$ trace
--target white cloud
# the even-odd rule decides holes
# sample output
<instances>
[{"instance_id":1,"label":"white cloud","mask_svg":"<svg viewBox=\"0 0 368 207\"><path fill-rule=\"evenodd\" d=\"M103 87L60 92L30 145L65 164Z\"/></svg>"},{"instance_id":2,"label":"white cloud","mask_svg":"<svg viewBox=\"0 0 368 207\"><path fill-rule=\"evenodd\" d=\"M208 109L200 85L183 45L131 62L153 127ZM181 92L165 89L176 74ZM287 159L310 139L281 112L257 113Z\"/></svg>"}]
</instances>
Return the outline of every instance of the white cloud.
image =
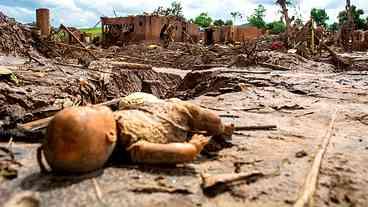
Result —
<instances>
[{"instance_id":1,"label":"white cloud","mask_svg":"<svg viewBox=\"0 0 368 207\"><path fill-rule=\"evenodd\" d=\"M12 7L0 5L0 11L3 12L10 17L14 17L15 18L19 16L19 14L31 16L34 15L34 11L21 7Z\"/></svg>"},{"instance_id":2,"label":"white cloud","mask_svg":"<svg viewBox=\"0 0 368 207\"><path fill-rule=\"evenodd\" d=\"M153 0L149 1L145 0L29 0L26 4L25 1L13 0L11 3L6 0L0 0L0 8L10 15L22 21L30 21L30 17L25 18L25 15L31 15L34 19L34 7L45 7L50 8L52 17L52 23L56 26L61 22L71 26L86 27L92 26L98 21L100 16L114 16L113 9L119 16L142 14L144 11L151 12L159 6L168 7L173 0ZM280 18L279 7L273 4L274 0L181 0L184 9L184 13L187 18L193 18L202 12L208 12L213 19L231 19L230 12L234 11L238 11L242 13L243 19L238 19L236 23L246 23L246 17L253 13L258 4L262 3L267 10L266 15L266 21L272 21ZM343 10L345 1L339 0L299 0L298 7L300 7L299 12L306 21L309 17L309 13L312 8L325 8L330 17L330 22L334 22L339 11ZM363 9L368 13L368 0L352 0L352 3ZM295 14L294 9L290 9L291 14ZM1 4L5 4L4 8Z\"/></svg>"}]
</instances>

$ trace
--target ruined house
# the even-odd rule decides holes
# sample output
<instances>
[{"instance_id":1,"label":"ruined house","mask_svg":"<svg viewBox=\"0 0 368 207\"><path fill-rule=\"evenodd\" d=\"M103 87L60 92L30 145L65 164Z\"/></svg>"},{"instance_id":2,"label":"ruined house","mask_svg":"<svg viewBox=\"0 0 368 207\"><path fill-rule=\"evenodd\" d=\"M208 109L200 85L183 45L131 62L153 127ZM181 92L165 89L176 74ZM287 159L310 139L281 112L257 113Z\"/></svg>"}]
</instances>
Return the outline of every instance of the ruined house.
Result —
<instances>
[{"instance_id":1,"label":"ruined house","mask_svg":"<svg viewBox=\"0 0 368 207\"><path fill-rule=\"evenodd\" d=\"M171 23L175 28L174 37L174 41L180 42L189 40L196 42L199 40L199 28L194 24L187 22L183 19L178 18L174 17L160 16L138 15L140 16L116 17L117 18L101 17L102 31L102 39L105 46L117 45L121 45L127 43L137 42L158 43L160 42L160 38L165 30Z\"/></svg>"},{"instance_id":2,"label":"ruined house","mask_svg":"<svg viewBox=\"0 0 368 207\"><path fill-rule=\"evenodd\" d=\"M207 28L204 33L204 42L207 44L217 43L236 42L241 42L246 40L255 39L263 35L264 31L253 26L247 26L229 26L215 27Z\"/></svg>"},{"instance_id":3,"label":"ruined house","mask_svg":"<svg viewBox=\"0 0 368 207\"><path fill-rule=\"evenodd\" d=\"M353 33L353 50L362 51L364 51L368 49L368 31L356 30Z\"/></svg>"}]
</instances>

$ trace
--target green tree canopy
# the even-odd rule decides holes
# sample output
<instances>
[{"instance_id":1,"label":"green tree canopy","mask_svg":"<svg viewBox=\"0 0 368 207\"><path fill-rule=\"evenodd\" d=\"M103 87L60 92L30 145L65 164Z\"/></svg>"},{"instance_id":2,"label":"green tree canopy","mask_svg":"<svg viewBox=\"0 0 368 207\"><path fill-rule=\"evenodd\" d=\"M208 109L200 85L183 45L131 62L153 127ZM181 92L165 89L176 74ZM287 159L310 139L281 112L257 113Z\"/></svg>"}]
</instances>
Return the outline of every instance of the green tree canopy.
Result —
<instances>
[{"instance_id":1,"label":"green tree canopy","mask_svg":"<svg viewBox=\"0 0 368 207\"><path fill-rule=\"evenodd\" d=\"M319 9L313 8L311 11L311 16L314 21L315 21L318 26L328 27L327 26L327 25L326 21L329 20L329 17L326 12L325 9Z\"/></svg>"},{"instance_id":2,"label":"green tree canopy","mask_svg":"<svg viewBox=\"0 0 368 207\"><path fill-rule=\"evenodd\" d=\"M203 28L209 27L210 26L212 22L212 19L209 15L208 17L208 13L204 12L202 13L198 16L195 18L194 23Z\"/></svg>"},{"instance_id":3,"label":"green tree canopy","mask_svg":"<svg viewBox=\"0 0 368 207\"><path fill-rule=\"evenodd\" d=\"M226 26L232 26L233 25L233 21L231 20L227 20L225 23Z\"/></svg>"},{"instance_id":4,"label":"green tree canopy","mask_svg":"<svg viewBox=\"0 0 368 207\"><path fill-rule=\"evenodd\" d=\"M266 28L266 22L264 20L266 10L263 5L258 5L258 7L254 10L254 14L250 15L252 16L247 17L248 22L252 25L257 27L258 28Z\"/></svg>"},{"instance_id":5,"label":"green tree canopy","mask_svg":"<svg viewBox=\"0 0 368 207\"><path fill-rule=\"evenodd\" d=\"M182 3L178 1L174 1L171 3L171 7L167 8L160 6L155 10L153 11L153 15L171 16L175 16L177 17L184 18L183 12L183 8L181 4Z\"/></svg>"},{"instance_id":6,"label":"green tree canopy","mask_svg":"<svg viewBox=\"0 0 368 207\"><path fill-rule=\"evenodd\" d=\"M224 26L225 24L225 22L221 19L217 19L219 20L215 20L213 23L214 26Z\"/></svg>"},{"instance_id":7,"label":"green tree canopy","mask_svg":"<svg viewBox=\"0 0 368 207\"><path fill-rule=\"evenodd\" d=\"M339 29L339 24L336 22L334 22L334 23L328 26L328 31L333 32L337 32Z\"/></svg>"},{"instance_id":8,"label":"green tree canopy","mask_svg":"<svg viewBox=\"0 0 368 207\"><path fill-rule=\"evenodd\" d=\"M365 20L360 16L364 15L364 11L361 9L356 9L358 8L354 5L352 5L351 8L352 12L352 16L355 24L358 30L359 29L364 29L366 25L365 24ZM346 10L343 11L342 11L338 14L338 18L339 24L340 26L344 24L347 20L348 19Z\"/></svg>"},{"instance_id":9,"label":"green tree canopy","mask_svg":"<svg viewBox=\"0 0 368 207\"><path fill-rule=\"evenodd\" d=\"M271 31L272 34L278 34L286 31L286 26L284 22L280 21L273 21L275 22L268 23L266 26L267 29Z\"/></svg>"}]
</instances>

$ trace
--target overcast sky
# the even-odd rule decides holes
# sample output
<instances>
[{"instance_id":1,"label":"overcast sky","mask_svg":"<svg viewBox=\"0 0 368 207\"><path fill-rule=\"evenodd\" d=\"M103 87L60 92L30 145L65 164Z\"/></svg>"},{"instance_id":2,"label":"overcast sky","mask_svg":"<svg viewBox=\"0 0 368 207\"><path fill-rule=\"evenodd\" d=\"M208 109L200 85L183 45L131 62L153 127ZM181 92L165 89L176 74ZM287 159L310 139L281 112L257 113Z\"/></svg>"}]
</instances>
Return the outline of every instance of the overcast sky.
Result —
<instances>
[{"instance_id":1,"label":"overcast sky","mask_svg":"<svg viewBox=\"0 0 368 207\"><path fill-rule=\"evenodd\" d=\"M145 11L150 12L159 6L169 6L172 0L0 0L0 10L9 16L14 17L21 22L31 22L35 21L35 9L42 7L50 8L51 12L51 20L53 25L57 26L61 23L71 26L80 27L92 27L98 22L100 16L114 16L113 10L115 9L117 15L121 16L141 14ZM231 19L230 12L238 11L242 14L243 18L239 20L235 23L240 24L246 23L246 16L249 16L259 4L263 4L267 10L266 15L266 21L271 21L280 18L279 8L273 4L274 0L181 0L184 10L184 15L188 18L193 18L202 12L208 12L210 16L216 19ZM330 23L336 20L337 13L344 9L345 0L299 0L298 8L296 8L302 16L304 20L309 18L311 8L321 8L325 9L330 17ZM368 12L368 0L352 0L352 4L356 5L365 11L365 17Z\"/></svg>"}]
</instances>

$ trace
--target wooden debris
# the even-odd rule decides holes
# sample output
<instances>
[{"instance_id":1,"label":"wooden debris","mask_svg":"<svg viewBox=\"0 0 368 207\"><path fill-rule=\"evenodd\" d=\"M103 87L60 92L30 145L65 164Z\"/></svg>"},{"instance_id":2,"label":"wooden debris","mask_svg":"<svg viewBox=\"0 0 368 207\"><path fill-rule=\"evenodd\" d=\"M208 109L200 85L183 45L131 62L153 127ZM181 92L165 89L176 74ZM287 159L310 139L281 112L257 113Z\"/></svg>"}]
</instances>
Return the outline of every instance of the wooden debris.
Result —
<instances>
[{"instance_id":1,"label":"wooden debris","mask_svg":"<svg viewBox=\"0 0 368 207\"><path fill-rule=\"evenodd\" d=\"M36 131L44 128L47 127L48 123L52 120L53 116L51 117L49 117L42 119L34 121L20 125L20 127L26 130L32 131Z\"/></svg>"},{"instance_id":2,"label":"wooden debris","mask_svg":"<svg viewBox=\"0 0 368 207\"><path fill-rule=\"evenodd\" d=\"M275 125L266 125L262 126L237 126L235 127L235 131L245 131L260 130L273 130L277 129L277 126Z\"/></svg>"},{"instance_id":3,"label":"wooden debris","mask_svg":"<svg viewBox=\"0 0 368 207\"><path fill-rule=\"evenodd\" d=\"M113 67L113 68L118 69L130 69L147 70L152 70L152 66L150 65L134 63L124 62L120 62L114 61L116 62L110 62Z\"/></svg>"},{"instance_id":4,"label":"wooden debris","mask_svg":"<svg viewBox=\"0 0 368 207\"><path fill-rule=\"evenodd\" d=\"M104 203L103 200L103 195L100 187L96 179L97 178L92 178L92 181L95 189L96 195L97 198L99 202Z\"/></svg>"},{"instance_id":5,"label":"wooden debris","mask_svg":"<svg viewBox=\"0 0 368 207\"><path fill-rule=\"evenodd\" d=\"M22 25L10 19L2 13L0 11L0 52L4 52L5 54L12 55L17 55L25 57L27 53L27 51L31 44L28 40L30 33L26 31L25 27Z\"/></svg>"},{"instance_id":6,"label":"wooden debris","mask_svg":"<svg viewBox=\"0 0 368 207\"><path fill-rule=\"evenodd\" d=\"M92 52L89 50L88 49L74 34L73 32L72 32L66 27L62 24L61 23L60 28L61 28L68 32L82 47L86 49L86 50L94 59L98 59L96 55Z\"/></svg>"},{"instance_id":7,"label":"wooden debris","mask_svg":"<svg viewBox=\"0 0 368 207\"><path fill-rule=\"evenodd\" d=\"M304 207L308 205L311 207L313 206L313 202L312 202L314 194L316 190L319 173L323 158L326 152L330 142L332 135L333 137L333 132L338 112L338 109L334 109L336 110L333 112L331 120L322 144L321 148L317 153L313 162L312 168L311 169L307 176L306 180L299 198L295 204L294 207Z\"/></svg>"},{"instance_id":8,"label":"wooden debris","mask_svg":"<svg viewBox=\"0 0 368 207\"><path fill-rule=\"evenodd\" d=\"M332 58L332 60L334 64L337 68L338 70L342 70L348 67L352 64L352 62L340 56L329 47L316 36L316 38L319 42L320 41L321 46L329 52Z\"/></svg>"},{"instance_id":9,"label":"wooden debris","mask_svg":"<svg viewBox=\"0 0 368 207\"><path fill-rule=\"evenodd\" d=\"M232 183L238 181L246 181L247 183L251 183L265 176L263 173L256 171L255 172L247 173L235 173L227 174L213 175L213 176L206 174L201 174L202 182L202 189L207 190L213 188L214 188L219 185L224 185Z\"/></svg>"},{"instance_id":10,"label":"wooden debris","mask_svg":"<svg viewBox=\"0 0 368 207\"><path fill-rule=\"evenodd\" d=\"M46 64L37 58L33 56L30 52L27 51L26 55L27 53L27 56L31 59L29 60L33 60L39 64L39 65L43 66L47 65Z\"/></svg>"},{"instance_id":11,"label":"wooden debris","mask_svg":"<svg viewBox=\"0 0 368 207\"><path fill-rule=\"evenodd\" d=\"M159 187L153 186L151 187L138 187L134 189L130 190L131 192L138 193L145 193L149 194L156 193L164 193L175 194L179 194L188 195L193 194L192 192L186 189L178 189L173 187L169 187L161 186Z\"/></svg>"}]
</instances>

